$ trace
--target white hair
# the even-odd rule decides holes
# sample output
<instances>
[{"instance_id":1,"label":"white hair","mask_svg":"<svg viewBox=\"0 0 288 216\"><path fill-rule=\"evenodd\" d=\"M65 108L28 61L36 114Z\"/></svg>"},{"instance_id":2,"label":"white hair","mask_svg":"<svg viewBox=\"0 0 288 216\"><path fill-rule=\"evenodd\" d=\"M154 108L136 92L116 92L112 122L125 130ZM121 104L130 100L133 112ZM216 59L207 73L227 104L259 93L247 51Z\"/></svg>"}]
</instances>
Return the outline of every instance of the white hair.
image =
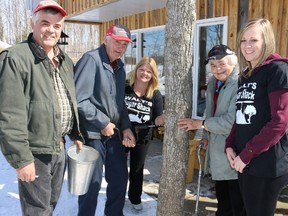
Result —
<instances>
[{"instance_id":1,"label":"white hair","mask_svg":"<svg viewBox=\"0 0 288 216\"><path fill-rule=\"evenodd\" d=\"M236 55L234 54L230 55L227 55L221 59L227 58L226 59L228 60L228 64L230 65L237 66L238 62L238 59ZM212 72L211 68L211 64L210 60L209 60L205 67L206 71L210 73Z\"/></svg>"},{"instance_id":2,"label":"white hair","mask_svg":"<svg viewBox=\"0 0 288 216\"><path fill-rule=\"evenodd\" d=\"M47 8L43 9L45 12L46 13L51 14L49 15L54 15L60 13L57 9L51 8ZM31 19L34 24L36 24L37 20L38 22L39 17L39 13L41 10L39 11L38 11L35 13L33 13Z\"/></svg>"}]
</instances>

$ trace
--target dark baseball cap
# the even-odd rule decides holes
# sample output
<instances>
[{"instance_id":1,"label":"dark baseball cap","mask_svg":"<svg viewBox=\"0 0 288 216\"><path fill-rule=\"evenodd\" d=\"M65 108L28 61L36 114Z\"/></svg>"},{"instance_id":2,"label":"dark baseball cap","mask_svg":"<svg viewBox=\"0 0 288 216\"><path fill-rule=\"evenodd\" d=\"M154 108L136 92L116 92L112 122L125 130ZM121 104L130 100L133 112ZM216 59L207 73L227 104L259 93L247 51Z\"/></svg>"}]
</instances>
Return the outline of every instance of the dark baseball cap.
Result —
<instances>
[{"instance_id":1,"label":"dark baseball cap","mask_svg":"<svg viewBox=\"0 0 288 216\"><path fill-rule=\"evenodd\" d=\"M226 56L228 55L232 55L235 54L228 46L221 44L219 45L217 45L212 48L208 53L208 57L205 61L205 65L206 64L210 61L208 60L217 60L221 59Z\"/></svg>"},{"instance_id":2,"label":"dark baseball cap","mask_svg":"<svg viewBox=\"0 0 288 216\"><path fill-rule=\"evenodd\" d=\"M131 35L130 31L126 26L118 24L114 24L116 25L112 25L108 30L107 29L106 36L111 36L114 40L121 41L127 41L133 44L133 41L131 39Z\"/></svg>"}]
</instances>

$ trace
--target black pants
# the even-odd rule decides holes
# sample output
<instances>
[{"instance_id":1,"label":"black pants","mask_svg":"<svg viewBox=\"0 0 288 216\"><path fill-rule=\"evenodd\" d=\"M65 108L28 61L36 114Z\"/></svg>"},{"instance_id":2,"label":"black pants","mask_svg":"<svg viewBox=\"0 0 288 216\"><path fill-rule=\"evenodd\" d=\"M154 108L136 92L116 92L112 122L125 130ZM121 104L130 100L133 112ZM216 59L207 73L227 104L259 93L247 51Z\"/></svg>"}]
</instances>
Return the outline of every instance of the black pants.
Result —
<instances>
[{"instance_id":1,"label":"black pants","mask_svg":"<svg viewBox=\"0 0 288 216\"><path fill-rule=\"evenodd\" d=\"M278 198L282 190L288 183L288 174L275 178L270 178L256 177L248 174L244 172L243 174L239 174L239 182L247 215L248 216L273 216L276 208Z\"/></svg>"},{"instance_id":2,"label":"black pants","mask_svg":"<svg viewBox=\"0 0 288 216\"><path fill-rule=\"evenodd\" d=\"M218 202L217 205L217 210L216 215L219 216L245 216L244 204L243 203L241 193L239 188L239 184L238 180L225 180L221 181L215 181L216 197Z\"/></svg>"},{"instance_id":3,"label":"black pants","mask_svg":"<svg viewBox=\"0 0 288 216\"><path fill-rule=\"evenodd\" d=\"M143 173L145 160L149 146L149 142L147 141L143 141L138 143L137 144L134 148L126 148L127 153L128 152L130 151L130 163L129 182L128 197L132 204L137 204L141 203L141 198L143 182Z\"/></svg>"}]
</instances>

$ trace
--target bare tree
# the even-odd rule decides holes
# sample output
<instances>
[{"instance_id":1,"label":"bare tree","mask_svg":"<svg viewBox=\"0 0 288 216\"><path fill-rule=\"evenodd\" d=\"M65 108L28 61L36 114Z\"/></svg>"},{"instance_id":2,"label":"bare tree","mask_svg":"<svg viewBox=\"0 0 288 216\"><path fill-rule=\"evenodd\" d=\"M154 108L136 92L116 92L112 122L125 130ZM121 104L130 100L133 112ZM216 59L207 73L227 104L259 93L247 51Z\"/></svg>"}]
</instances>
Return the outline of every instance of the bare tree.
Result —
<instances>
[{"instance_id":1,"label":"bare tree","mask_svg":"<svg viewBox=\"0 0 288 216\"><path fill-rule=\"evenodd\" d=\"M30 17L32 11L28 10L27 0L15 0L17 1L0 0L0 40L8 43L12 45L20 42L27 39L28 36L31 31L30 26ZM85 25L81 24L65 23L64 28L64 32L69 35L68 41L69 45L61 47L63 49L68 53L75 62L80 58L83 53L91 49L99 46L99 29L97 25Z\"/></svg>"},{"instance_id":2,"label":"bare tree","mask_svg":"<svg viewBox=\"0 0 288 216\"><path fill-rule=\"evenodd\" d=\"M183 215L184 209L184 201L186 185L185 178L186 180L188 153L188 135L185 131L178 128L176 123L179 118L187 117L191 117L192 97L192 77L191 73L192 63L192 35L196 12L195 5L195 0L168 0L166 6L167 12L165 40L165 55L164 60L165 82L165 116L166 120L165 125L165 132L163 150L163 163L161 172L157 215L162 216L178 216Z\"/></svg>"},{"instance_id":3,"label":"bare tree","mask_svg":"<svg viewBox=\"0 0 288 216\"><path fill-rule=\"evenodd\" d=\"M3 15L2 17L3 13L3 9L4 8L0 7L0 40L3 41L4 41L4 35L5 35L4 30L4 26L3 17L2 19ZM0 5L2 5L2 0L0 0Z\"/></svg>"},{"instance_id":4,"label":"bare tree","mask_svg":"<svg viewBox=\"0 0 288 216\"><path fill-rule=\"evenodd\" d=\"M69 23L65 23L64 26L64 32L69 35L69 37L68 41L69 45L63 47L64 50L72 59L75 63L82 55L82 54L89 50L94 49L99 46L99 29L98 25L92 25Z\"/></svg>"},{"instance_id":5,"label":"bare tree","mask_svg":"<svg viewBox=\"0 0 288 216\"><path fill-rule=\"evenodd\" d=\"M29 12L27 9L26 4L26 0L8 1L0 0L1 6L0 14L1 18L0 22L1 26L1 40L2 40L10 44L14 44L19 42L26 38L29 32Z\"/></svg>"}]
</instances>

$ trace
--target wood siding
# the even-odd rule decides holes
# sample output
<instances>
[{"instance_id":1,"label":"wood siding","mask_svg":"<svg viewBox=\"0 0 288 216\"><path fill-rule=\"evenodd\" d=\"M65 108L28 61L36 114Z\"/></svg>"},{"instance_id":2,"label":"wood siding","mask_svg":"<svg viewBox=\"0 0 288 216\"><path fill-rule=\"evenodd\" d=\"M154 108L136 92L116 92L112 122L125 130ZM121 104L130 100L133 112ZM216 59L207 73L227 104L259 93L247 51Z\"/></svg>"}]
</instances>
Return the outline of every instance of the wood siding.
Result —
<instances>
[{"instance_id":1,"label":"wood siding","mask_svg":"<svg viewBox=\"0 0 288 216\"><path fill-rule=\"evenodd\" d=\"M153 27L158 26L165 25L166 21L166 10L164 7L163 9L159 9L138 14L121 18L107 22L103 23L100 27L100 38L101 42L105 37L105 33L110 26L117 23L122 24L126 26L131 30Z\"/></svg>"},{"instance_id":2,"label":"wood siding","mask_svg":"<svg viewBox=\"0 0 288 216\"><path fill-rule=\"evenodd\" d=\"M276 48L279 53L284 56L288 56L288 0L238 0L197 0L197 19L202 19L215 17L222 16L228 16L228 46L234 49L236 48L236 39L238 30L251 18L258 18L263 17L269 19L273 26L276 42Z\"/></svg>"},{"instance_id":3,"label":"wood siding","mask_svg":"<svg viewBox=\"0 0 288 216\"><path fill-rule=\"evenodd\" d=\"M275 32L277 52L284 56L288 56L288 0L230 0L196 0L197 4L197 19L202 19L223 16L228 16L228 45L235 50L236 44L237 31L251 18L264 17L270 20L273 26L274 32ZM164 8L121 18L100 24L100 41L102 41L109 26L116 23L120 23L125 25L132 30L137 29L165 25L166 21L166 9ZM95 7L99 7L112 1L110 0L60 0L59 2L67 11L69 15L75 15Z\"/></svg>"},{"instance_id":4,"label":"wood siding","mask_svg":"<svg viewBox=\"0 0 288 216\"><path fill-rule=\"evenodd\" d=\"M90 10L94 8L101 7L101 6L117 1L115 0L58 0L59 4L65 9L68 15L76 15L83 12Z\"/></svg>"}]
</instances>

